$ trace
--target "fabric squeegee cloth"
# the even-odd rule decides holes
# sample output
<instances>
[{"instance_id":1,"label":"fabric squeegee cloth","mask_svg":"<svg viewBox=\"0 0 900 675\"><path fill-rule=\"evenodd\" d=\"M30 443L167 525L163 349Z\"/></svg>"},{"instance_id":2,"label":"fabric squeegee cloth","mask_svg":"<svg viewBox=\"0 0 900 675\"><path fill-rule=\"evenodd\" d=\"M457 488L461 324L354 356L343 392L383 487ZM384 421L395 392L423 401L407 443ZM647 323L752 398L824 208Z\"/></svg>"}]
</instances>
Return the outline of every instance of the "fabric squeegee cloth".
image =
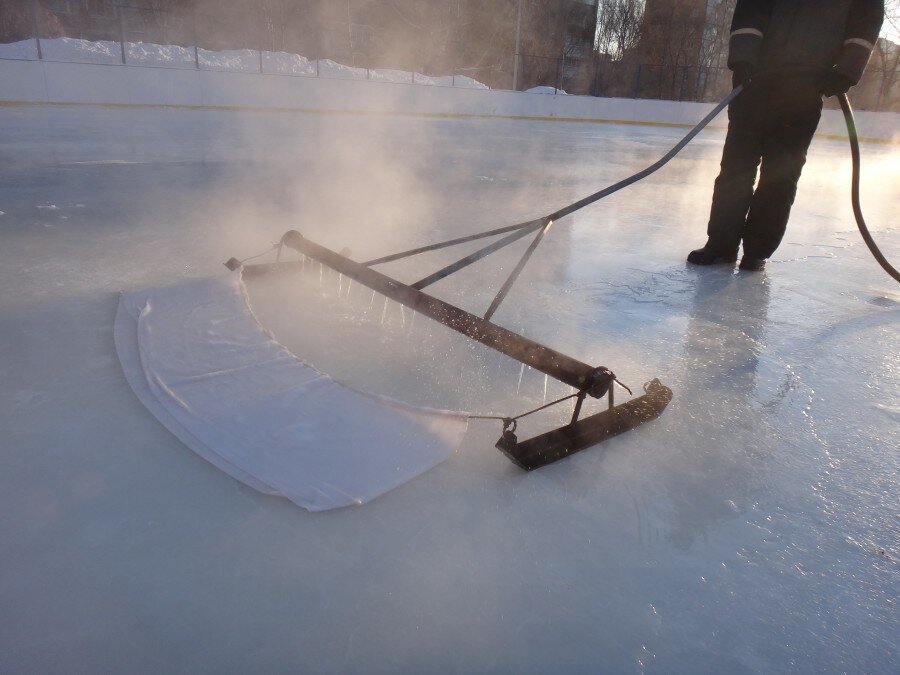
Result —
<instances>
[{"instance_id":1,"label":"fabric squeegee cloth","mask_svg":"<svg viewBox=\"0 0 900 675\"><path fill-rule=\"evenodd\" d=\"M143 404L183 443L232 477L262 492L281 495L312 512L367 502L435 466L457 450L467 429L467 414L414 407L392 399L358 392L329 378L289 352L259 325L251 310L239 272L220 278L206 279L164 288L122 293L115 325L115 343L126 378Z\"/></svg>"}]
</instances>

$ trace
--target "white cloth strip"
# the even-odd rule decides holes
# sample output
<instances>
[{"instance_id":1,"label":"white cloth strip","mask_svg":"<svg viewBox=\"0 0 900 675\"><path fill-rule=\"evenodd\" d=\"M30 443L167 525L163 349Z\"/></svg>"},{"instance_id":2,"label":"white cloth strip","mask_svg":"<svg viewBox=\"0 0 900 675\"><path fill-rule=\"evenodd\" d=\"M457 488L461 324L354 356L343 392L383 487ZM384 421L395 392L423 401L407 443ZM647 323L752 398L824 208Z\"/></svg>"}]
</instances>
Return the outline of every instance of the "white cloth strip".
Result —
<instances>
[{"instance_id":1,"label":"white cloth strip","mask_svg":"<svg viewBox=\"0 0 900 675\"><path fill-rule=\"evenodd\" d=\"M861 38L850 38L845 41L843 45L847 45L854 44L863 47L869 51L874 50L874 45L866 40Z\"/></svg>"},{"instance_id":2,"label":"white cloth strip","mask_svg":"<svg viewBox=\"0 0 900 675\"><path fill-rule=\"evenodd\" d=\"M365 394L341 385L291 354L258 324L248 304L240 274L185 283L170 287L122 294L114 332L117 350L127 379L140 399L159 421L195 452L231 476L260 491L283 496L311 511L364 503L404 483L446 459L458 449L467 428L467 414L416 407L384 397Z\"/></svg>"},{"instance_id":3,"label":"white cloth strip","mask_svg":"<svg viewBox=\"0 0 900 675\"><path fill-rule=\"evenodd\" d=\"M753 35L760 38L763 38L763 34L760 30L752 28L744 28L733 31L730 36L732 38L736 36L743 35Z\"/></svg>"}]
</instances>

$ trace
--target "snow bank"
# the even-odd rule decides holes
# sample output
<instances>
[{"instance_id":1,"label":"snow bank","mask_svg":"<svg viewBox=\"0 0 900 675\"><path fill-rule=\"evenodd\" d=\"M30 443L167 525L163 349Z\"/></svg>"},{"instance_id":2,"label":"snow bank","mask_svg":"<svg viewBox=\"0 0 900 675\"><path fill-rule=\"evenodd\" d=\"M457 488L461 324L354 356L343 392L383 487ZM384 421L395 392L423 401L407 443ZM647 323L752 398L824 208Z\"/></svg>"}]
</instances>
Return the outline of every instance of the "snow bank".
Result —
<instances>
[{"instance_id":1,"label":"snow bank","mask_svg":"<svg viewBox=\"0 0 900 675\"><path fill-rule=\"evenodd\" d=\"M526 90L526 93L542 94L565 95L569 95L564 90L553 87L547 86L537 86Z\"/></svg>"},{"instance_id":2,"label":"snow bank","mask_svg":"<svg viewBox=\"0 0 900 675\"><path fill-rule=\"evenodd\" d=\"M307 76L315 76L317 73L316 62L299 55L285 52L263 52L263 72L284 75Z\"/></svg>"},{"instance_id":3,"label":"snow bank","mask_svg":"<svg viewBox=\"0 0 900 675\"><path fill-rule=\"evenodd\" d=\"M10 43L4 43L0 44L0 58L11 59L37 59L38 57L36 44L34 40L27 40L23 41Z\"/></svg>"},{"instance_id":4,"label":"snow bank","mask_svg":"<svg viewBox=\"0 0 900 675\"><path fill-rule=\"evenodd\" d=\"M234 72L246 72L388 82L484 89L488 86L467 76L442 76L434 77L408 71L389 69L371 69L347 66L328 59L312 60L297 54L246 49L213 51L190 47L137 42L125 42L125 64L159 67L193 69L198 68ZM77 63L106 64L122 64L122 47L118 41L92 41L70 38L56 38L41 41L43 60ZM23 41L0 45L0 59L38 59L35 40Z\"/></svg>"}]
</instances>

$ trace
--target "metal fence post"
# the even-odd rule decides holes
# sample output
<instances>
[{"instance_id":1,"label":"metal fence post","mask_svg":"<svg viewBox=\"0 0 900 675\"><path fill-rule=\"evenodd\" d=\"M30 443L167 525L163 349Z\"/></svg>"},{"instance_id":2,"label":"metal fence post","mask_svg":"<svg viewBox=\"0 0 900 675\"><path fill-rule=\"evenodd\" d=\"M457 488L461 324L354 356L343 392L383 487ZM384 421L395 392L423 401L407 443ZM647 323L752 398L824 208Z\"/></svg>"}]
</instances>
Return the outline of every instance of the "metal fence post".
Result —
<instances>
[{"instance_id":1,"label":"metal fence post","mask_svg":"<svg viewBox=\"0 0 900 675\"><path fill-rule=\"evenodd\" d=\"M520 39L523 5L522 0L519 0L517 10L516 36L515 45L514 65L513 70L513 82L512 87L515 92L519 89L520 48Z\"/></svg>"},{"instance_id":2,"label":"metal fence post","mask_svg":"<svg viewBox=\"0 0 900 675\"><path fill-rule=\"evenodd\" d=\"M196 9L192 14L192 21L193 37L194 47L193 45L195 68L199 70L200 68L198 48L198 41L197 16Z\"/></svg>"},{"instance_id":3,"label":"metal fence post","mask_svg":"<svg viewBox=\"0 0 900 675\"><path fill-rule=\"evenodd\" d=\"M121 6L117 6L118 29L121 55L121 61L123 65L126 64L125 33L125 29L124 12Z\"/></svg>"},{"instance_id":4,"label":"metal fence post","mask_svg":"<svg viewBox=\"0 0 900 675\"><path fill-rule=\"evenodd\" d=\"M561 88L562 90L562 83L563 73L565 65L565 56L557 59L557 78L555 90L556 95Z\"/></svg>"},{"instance_id":5,"label":"metal fence post","mask_svg":"<svg viewBox=\"0 0 900 675\"><path fill-rule=\"evenodd\" d=\"M884 81L887 75L887 71L881 71L881 80L877 86L877 96L874 107L871 109L875 112L879 112L881 109L882 102L885 85ZM874 83L874 76L872 80Z\"/></svg>"},{"instance_id":6,"label":"metal fence post","mask_svg":"<svg viewBox=\"0 0 900 675\"><path fill-rule=\"evenodd\" d=\"M38 14L37 0L32 0L31 3L33 30L37 49L38 59L43 60L42 50L39 32L40 34Z\"/></svg>"}]
</instances>

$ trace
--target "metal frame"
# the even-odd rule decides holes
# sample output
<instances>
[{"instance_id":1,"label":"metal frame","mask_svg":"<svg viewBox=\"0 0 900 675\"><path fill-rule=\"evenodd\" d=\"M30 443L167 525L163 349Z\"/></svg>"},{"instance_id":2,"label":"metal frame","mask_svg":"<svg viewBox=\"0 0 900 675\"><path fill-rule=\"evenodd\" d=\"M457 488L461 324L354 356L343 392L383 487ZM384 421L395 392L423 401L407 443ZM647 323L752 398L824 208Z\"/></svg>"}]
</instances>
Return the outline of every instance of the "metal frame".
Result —
<instances>
[{"instance_id":1,"label":"metal frame","mask_svg":"<svg viewBox=\"0 0 900 675\"><path fill-rule=\"evenodd\" d=\"M504 423L503 434L495 446L520 468L531 471L635 427L658 416L672 398L672 391L655 380L648 384L644 395L615 407L614 400L615 374L606 367L589 365L491 322L491 317L504 298L541 239L553 223L549 218L464 237L361 263L309 240L293 229L285 234L280 242L278 262L244 265L234 257L225 264L232 270L242 269L245 276L250 277L277 272L295 272L302 269L302 261L280 261L281 247L287 247L356 281L485 345L575 388L578 392L572 417L568 425L520 442L515 435L516 418L500 418ZM448 276L497 250L535 231L537 235L494 299L485 316L480 317L423 292L421 288ZM370 268L375 265L497 234L506 236L413 284L406 284ZM608 409L583 419L579 419L586 396L597 398L608 396Z\"/></svg>"}]
</instances>

